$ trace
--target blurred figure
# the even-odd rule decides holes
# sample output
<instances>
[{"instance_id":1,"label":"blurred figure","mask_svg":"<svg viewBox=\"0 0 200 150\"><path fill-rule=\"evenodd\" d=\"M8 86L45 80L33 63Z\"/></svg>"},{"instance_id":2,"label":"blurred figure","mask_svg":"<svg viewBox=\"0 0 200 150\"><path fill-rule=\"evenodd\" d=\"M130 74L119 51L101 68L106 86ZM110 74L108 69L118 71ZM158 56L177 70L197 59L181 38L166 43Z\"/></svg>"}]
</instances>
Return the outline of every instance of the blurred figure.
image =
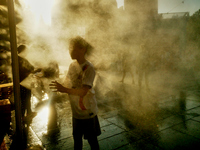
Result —
<instances>
[{"instance_id":1,"label":"blurred figure","mask_svg":"<svg viewBox=\"0 0 200 150\"><path fill-rule=\"evenodd\" d=\"M31 90L35 91L33 93L35 97L40 101L38 102L42 102L42 100L44 97L45 93L50 93L48 92L52 93L51 92L48 87L50 81L54 79L59 78L59 67L57 62L56 61L52 61L47 64L49 65L43 68L36 68L38 69L34 71L35 73L33 77L34 77L34 82L32 84L33 89Z\"/></svg>"},{"instance_id":2,"label":"blurred figure","mask_svg":"<svg viewBox=\"0 0 200 150\"><path fill-rule=\"evenodd\" d=\"M60 101L60 98L58 94L54 93L48 88L49 83L53 80L57 80L55 79L59 78L59 67L57 62L53 61L51 61L48 65L47 67L37 69L37 73L35 75L35 79L36 79L35 83L35 87L36 93L40 93L35 95L39 101L36 106L36 109L39 109L45 106L49 107L48 121L47 128L48 132L46 133L52 137L55 135L53 134L57 134L59 130L58 131L57 116L56 103ZM48 96L48 99L44 100L45 92Z\"/></svg>"},{"instance_id":3,"label":"blurred figure","mask_svg":"<svg viewBox=\"0 0 200 150\"><path fill-rule=\"evenodd\" d=\"M132 84L135 84L134 79L134 75L133 71L134 73L133 67L134 69L133 64L134 66L134 60L133 56L130 52L127 52L123 53L121 57L123 58L121 58L122 68L122 79L119 81L123 83L126 75L128 72L131 74L132 82Z\"/></svg>"},{"instance_id":4,"label":"blurred figure","mask_svg":"<svg viewBox=\"0 0 200 150\"><path fill-rule=\"evenodd\" d=\"M141 89L142 85L142 80L144 79L145 84L147 89L149 90L148 76L151 68L151 64L152 62L150 60L151 56L150 55L149 49L148 51L146 45L142 45L141 44L140 49L136 58L136 68L138 75L138 81L139 89Z\"/></svg>"},{"instance_id":5,"label":"blurred figure","mask_svg":"<svg viewBox=\"0 0 200 150\"><path fill-rule=\"evenodd\" d=\"M95 76L95 71L93 66L90 62L85 59L85 55L88 54L89 50L92 48L91 45L82 38L78 36L78 37L71 39L69 48L70 54L72 59L77 60L70 64L68 72L64 86L60 84L56 81L51 81L50 88L57 92L68 93L72 111L73 117L73 127L74 149L77 150L81 150L83 143L82 139L83 135L85 140L86 138L92 150L99 150L99 144L97 138L101 133L100 127L97 115L98 107L97 109L97 104L95 96L95 92L93 88L93 84Z\"/></svg>"},{"instance_id":6,"label":"blurred figure","mask_svg":"<svg viewBox=\"0 0 200 150\"><path fill-rule=\"evenodd\" d=\"M60 99L59 95L50 91L51 90L48 90L49 100L49 111L48 122L47 126L48 134L49 135L52 137L59 132L57 120L58 120L57 117L58 117L57 113L56 104ZM50 80L55 80L59 78L59 67L57 62L52 61L52 63L51 61L46 69L45 67L43 71L44 75L44 78L47 78L49 81L50 83Z\"/></svg>"},{"instance_id":7,"label":"blurred figure","mask_svg":"<svg viewBox=\"0 0 200 150\"><path fill-rule=\"evenodd\" d=\"M22 105L22 113L23 121L26 121L24 122L29 123L32 119L32 118L36 116L37 114L36 112L32 112L31 107L31 90L21 85L20 86L21 101ZM21 53L25 51L26 47L25 45L21 45L16 49L18 49L18 53L19 69L19 74L20 82L21 82L26 78L32 73L34 73L34 67L30 64L28 60L20 56ZM27 115L24 114L28 113L27 114Z\"/></svg>"},{"instance_id":8,"label":"blurred figure","mask_svg":"<svg viewBox=\"0 0 200 150\"><path fill-rule=\"evenodd\" d=\"M59 76L59 67L57 63L58 62L51 61L48 66L48 67L43 69L43 73L45 78L58 78Z\"/></svg>"}]
</instances>

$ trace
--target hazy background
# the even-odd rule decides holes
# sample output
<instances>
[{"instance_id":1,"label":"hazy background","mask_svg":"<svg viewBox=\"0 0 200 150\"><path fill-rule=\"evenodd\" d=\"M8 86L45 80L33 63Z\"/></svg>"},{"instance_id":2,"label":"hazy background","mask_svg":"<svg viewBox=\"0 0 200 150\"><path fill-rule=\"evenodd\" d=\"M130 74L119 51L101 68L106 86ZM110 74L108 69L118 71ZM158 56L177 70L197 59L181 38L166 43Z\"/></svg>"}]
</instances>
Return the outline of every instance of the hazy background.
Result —
<instances>
[{"instance_id":1,"label":"hazy background","mask_svg":"<svg viewBox=\"0 0 200 150\"><path fill-rule=\"evenodd\" d=\"M200 1L198 0L158 0L158 13L164 13L181 12L189 12L191 16L192 14L198 10L199 10L200 6Z\"/></svg>"},{"instance_id":2,"label":"hazy background","mask_svg":"<svg viewBox=\"0 0 200 150\"><path fill-rule=\"evenodd\" d=\"M147 89L158 91L166 92L170 95L176 94L181 90L193 85L198 75L193 69L196 64L194 60L198 54L198 45L190 43L186 45L187 36L185 33L186 29L184 20L178 19L162 21L162 17L157 13L168 12L185 11L188 7L191 15L195 10L192 5L198 6L198 0L193 2L186 0L182 4L182 1L170 1L158 0L158 4L151 3L152 1L147 2L139 1L129 5L128 1L124 7L115 0L100 0L96 1L90 0L36 0L20 0L22 7L17 8L24 20L17 25L18 45L23 44L29 45L26 54L26 58L36 67L47 67L49 63L53 61L58 63L60 70L61 77L64 77L70 63L72 61L68 53L68 44L69 38L78 35L83 37L94 46L94 50L88 58L94 65L97 72L96 85L98 85L98 90L103 98L112 96L137 100L139 96L137 90L142 88L146 92ZM125 67L128 71L124 83L119 82L122 78L122 74ZM135 84L130 88L132 81L130 70L134 76ZM139 82L142 81L142 87L140 87Z\"/></svg>"}]
</instances>

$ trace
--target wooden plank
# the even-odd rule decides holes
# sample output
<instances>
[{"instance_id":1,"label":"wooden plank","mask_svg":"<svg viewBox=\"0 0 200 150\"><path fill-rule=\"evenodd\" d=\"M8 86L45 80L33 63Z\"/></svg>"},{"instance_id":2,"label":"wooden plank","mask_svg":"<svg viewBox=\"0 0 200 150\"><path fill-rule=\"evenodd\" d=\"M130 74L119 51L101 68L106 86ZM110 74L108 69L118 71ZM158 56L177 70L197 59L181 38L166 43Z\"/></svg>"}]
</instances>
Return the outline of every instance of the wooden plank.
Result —
<instances>
[{"instance_id":1,"label":"wooden plank","mask_svg":"<svg viewBox=\"0 0 200 150\"><path fill-rule=\"evenodd\" d=\"M0 84L0 88L10 87L13 86L13 83L8 83L4 84Z\"/></svg>"}]
</instances>

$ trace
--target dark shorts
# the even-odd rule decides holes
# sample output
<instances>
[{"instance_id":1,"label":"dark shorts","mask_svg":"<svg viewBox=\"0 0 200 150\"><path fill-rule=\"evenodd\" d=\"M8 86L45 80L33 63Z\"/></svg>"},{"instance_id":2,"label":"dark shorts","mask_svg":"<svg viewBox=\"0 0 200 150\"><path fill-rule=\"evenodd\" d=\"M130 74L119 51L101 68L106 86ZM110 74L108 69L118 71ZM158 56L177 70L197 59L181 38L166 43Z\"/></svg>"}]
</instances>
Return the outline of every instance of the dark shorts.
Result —
<instances>
[{"instance_id":1,"label":"dark shorts","mask_svg":"<svg viewBox=\"0 0 200 150\"><path fill-rule=\"evenodd\" d=\"M73 136L83 136L84 134L84 139L88 139L90 137L98 136L102 133L101 132L99 121L97 116L94 117L89 119L79 119L73 118Z\"/></svg>"}]
</instances>

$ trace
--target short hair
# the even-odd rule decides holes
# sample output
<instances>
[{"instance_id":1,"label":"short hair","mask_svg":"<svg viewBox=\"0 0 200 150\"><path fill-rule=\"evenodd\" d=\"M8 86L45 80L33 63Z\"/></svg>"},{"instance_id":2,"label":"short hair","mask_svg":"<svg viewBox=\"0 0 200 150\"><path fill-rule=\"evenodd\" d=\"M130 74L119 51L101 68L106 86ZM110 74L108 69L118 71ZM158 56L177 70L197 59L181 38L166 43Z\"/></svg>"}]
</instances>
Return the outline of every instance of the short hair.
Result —
<instances>
[{"instance_id":1,"label":"short hair","mask_svg":"<svg viewBox=\"0 0 200 150\"><path fill-rule=\"evenodd\" d=\"M82 48L86 49L86 53L88 53L94 48L90 45L92 44L89 44L86 40L79 36L77 36L75 37L70 39L70 46L77 46L77 47L82 49Z\"/></svg>"},{"instance_id":2,"label":"short hair","mask_svg":"<svg viewBox=\"0 0 200 150\"><path fill-rule=\"evenodd\" d=\"M22 44L23 45L21 45L17 48L18 52L19 53L23 52L26 48L26 46Z\"/></svg>"}]
</instances>

